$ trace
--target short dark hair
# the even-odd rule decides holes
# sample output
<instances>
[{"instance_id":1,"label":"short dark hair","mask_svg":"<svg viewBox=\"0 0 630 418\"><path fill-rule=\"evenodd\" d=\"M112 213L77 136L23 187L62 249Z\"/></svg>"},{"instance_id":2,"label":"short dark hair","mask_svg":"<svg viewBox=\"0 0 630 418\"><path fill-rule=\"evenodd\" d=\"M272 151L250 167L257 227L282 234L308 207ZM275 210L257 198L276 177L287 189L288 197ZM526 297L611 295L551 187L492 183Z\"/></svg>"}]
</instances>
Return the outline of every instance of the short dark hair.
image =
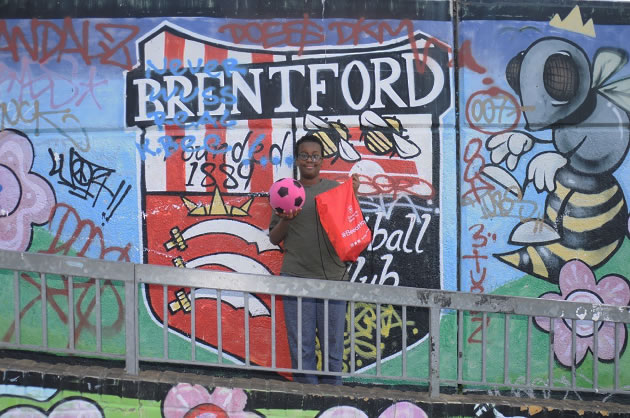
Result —
<instances>
[{"instance_id":1,"label":"short dark hair","mask_svg":"<svg viewBox=\"0 0 630 418\"><path fill-rule=\"evenodd\" d=\"M298 155L300 145L304 143L308 143L309 142L318 144L320 146L322 155L324 152L324 147L320 139L316 136L312 134L307 134L303 136L296 142L294 155Z\"/></svg>"}]
</instances>

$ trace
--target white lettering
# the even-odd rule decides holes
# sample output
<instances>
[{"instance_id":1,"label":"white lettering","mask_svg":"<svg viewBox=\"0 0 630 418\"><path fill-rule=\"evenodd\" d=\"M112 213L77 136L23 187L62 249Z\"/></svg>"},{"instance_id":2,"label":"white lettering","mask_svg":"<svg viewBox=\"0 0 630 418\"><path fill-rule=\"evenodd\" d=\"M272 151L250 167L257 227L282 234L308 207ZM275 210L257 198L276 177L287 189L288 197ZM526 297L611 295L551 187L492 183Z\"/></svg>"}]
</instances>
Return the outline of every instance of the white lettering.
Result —
<instances>
[{"instance_id":1,"label":"white lettering","mask_svg":"<svg viewBox=\"0 0 630 418\"><path fill-rule=\"evenodd\" d=\"M317 96L321 93L326 93L326 85L325 80L318 80L317 76L320 69L321 70L326 70L333 71L334 76L337 77L338 75L338 64L334 63L326 63L322 64L313 64L309 66L310 74L310 82L311 104L308 109L308 111L320 111L324 109L318 105L317 100Z\"/></svg>"},{"instance_id":2,"label":"white lettering","mask_svg":"<svg viewBox=\"0 0 630 418\"><path fill-rule=\"evenodd\" d=\"M374 73L375 81L375 99L372 107L377 108L382 108L386 106L382 102L381 92L385 93L389 98L393 100L396 105L403 108L408 107L405 103L392 88L392 84L400 78L401 70L399 63L392 58L378 58L369 60L375 65ZM381 69L381 64L388 64L391 70L391 74L386 78L382 80Z\"/></svg>"},{"instance_id":3,"label":"white lettering","mask_svg":"<svg viewBox=\"0 0 630 418\"><path fill-rule=\"evenodd\" d=\"M341 79L342 94L347 104L354 110L360 110L365 107L369 99L371 91L370 90L370 78L368 70L362 62L356 60L349 63L344 69ZM361 76L362 86L362 93L360 101L357 103L354 102L350 92L349 81L350 73L355 66L358 69Z\"/></svg>"},{"instance_id":4,"label":"white lettering","mask_svg":"<svg viewBox=\"0 0 630 418\"><path fill-rule=\"evenodd\" d=\"M290 78L289 76L291 71L298 71L303 77L305 69L304 65L294 65L291 66L271 68L269 72L269 78L272 79L274 74L280 73L281 89L281 105L274 109L275 112L297 112L298 110L291 102Z\"/></svg>"},{"instance_id":5,"label":"white lettering","mask_svg":"<svg viewBox=\"0 0 630 418\"><path fill-rule=\"evenodd\" d=\"M135 121L145 121L149 120L147 113L147 107L148 103L152 103L155 107L155 111L163 112L164 110L163 105L158 101L150 101L151 94L155 95L160 91L161 87L160 83L158 81L151 79L137 79L132 81L134 85L138 86L138 104L139 114L135 117Z\"/></svg>"},{"instance_id":6,"label":"white lettering","mask_svg":"<svg viewBox=\"0 0 630 418\"><path fill-rule=\"evenodd\" d=\"M166 118L173 118L175 115L175 107L186 112L188 116L193 116L194 114L181 100L182 97L190 96L193 88L190 80L183 76L165 76L164 79L166 83L166 91L168 99L167 102L167 111ZM183 88L183 90L177 87L177 84Z\"/></svg>"},{"instance_id":7,"label":"white lettering","mask_svg":"<svg viewBox=\"0 0 630 418\"><path fill-rule=\"evenodd\" d=\"M247 101L258 114L262 114L262 101L260 89L260 75L263 69L249 69L249 73L253 74L254 78L254 90L249 86L241 74L235 71L232 75L232 84L233 94L237 100L232 109L232 114L239 114L241 113L238 107L238 92L240 92Z\"/></svg>"}]
</instances>

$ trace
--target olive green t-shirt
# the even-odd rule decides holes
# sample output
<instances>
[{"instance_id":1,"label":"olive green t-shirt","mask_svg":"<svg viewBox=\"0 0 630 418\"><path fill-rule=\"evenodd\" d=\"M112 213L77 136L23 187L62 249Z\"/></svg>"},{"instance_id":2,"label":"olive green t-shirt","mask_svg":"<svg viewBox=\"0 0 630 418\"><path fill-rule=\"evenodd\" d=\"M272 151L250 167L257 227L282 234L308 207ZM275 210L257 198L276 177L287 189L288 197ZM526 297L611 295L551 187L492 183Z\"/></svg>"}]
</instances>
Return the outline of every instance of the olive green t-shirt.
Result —
<instances>
[{"instance_id":1,"label":"olive green t-shirt","mask_svg":"<svg viewBox=\"0 0 630 418\"><path fill-rule=\"evenodd\" d=\"M336 181L322 178L319 183L311 186L304 186L305 192L305 203L300 213L290 221L287 233L284 240L284 257L280 274L284 275L331 280L348 280L345 264L339 259L322 226L318 219L315 201L315 196L339 185ZM273 212L268 230L270 231L281 219Z\"/></svg>"}]
</instances>

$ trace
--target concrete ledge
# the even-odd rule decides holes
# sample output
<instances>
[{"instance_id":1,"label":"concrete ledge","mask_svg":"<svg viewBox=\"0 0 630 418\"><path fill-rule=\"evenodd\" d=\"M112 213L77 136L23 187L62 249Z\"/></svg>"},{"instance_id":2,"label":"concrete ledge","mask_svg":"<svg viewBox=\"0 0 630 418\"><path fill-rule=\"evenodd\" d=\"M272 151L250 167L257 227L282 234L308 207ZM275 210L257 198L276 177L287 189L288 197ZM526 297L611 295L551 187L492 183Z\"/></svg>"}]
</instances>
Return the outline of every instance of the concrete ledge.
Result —
<instances>
[{"instance_id":1,"label":"concrete ledge","mask_svg":"<svg viewBox=\"0 0 630 418\"><path fill-rule=\"evenodd\" d=\"M282 380L278 377L234 377L203 374L204 370L185 372L173 370L142 370L138 376L128 375L122 368L80 364L68 364L69 357L58 363L39 362L29 359L0 358L0 384L11 384L23 386L36 386L140 399L161 400L174 385L185 383L211 388L217 387L240 388L251 392L250 400L256 400L256 408L268 409L300 406L310 408L326 404L346 405L351 404L371 405L386 402L406 401L418 404L429 405L434 414L443 411L449 415L461 413L464 406L468 410L479 404L499 405L531 414L537 411L554 411L564 417L564 412L601 416L626 415L630 409L629 405L614 400L608 401L569 399L549 399L494 396L482 393L458 394L442 394L437 398L430 398L427 392L386 387L366 386L354 384L342 386L320 385L305 385Z\"/></svg>"}]
</instances>

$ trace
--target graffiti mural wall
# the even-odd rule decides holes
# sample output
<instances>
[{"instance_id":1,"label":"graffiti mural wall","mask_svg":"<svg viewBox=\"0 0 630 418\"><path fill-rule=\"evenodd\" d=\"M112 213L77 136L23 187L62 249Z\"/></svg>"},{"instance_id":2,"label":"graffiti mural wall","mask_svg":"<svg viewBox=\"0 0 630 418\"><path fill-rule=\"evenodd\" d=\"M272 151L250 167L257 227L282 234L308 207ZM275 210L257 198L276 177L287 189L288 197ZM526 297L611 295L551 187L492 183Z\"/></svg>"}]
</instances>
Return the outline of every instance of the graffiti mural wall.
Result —
<instances>
[{"instance_id":1,"label":"graffiti mural wall","mask_svg":"<svg viewBox=\"0 0 630 418\"><path fill-rule=\"evenodd\" d=\"M522 7L491 12L476 2L402 2L369 13L283 13L245 17L157 12L138 14L138 18L76 15L69 9L54 18L13 18L0 21L0 248L140 263L271 275L279 273L283 248L269 243L267 227L271 213L266 192L276 179L295 176L294 142L307 132L318 136L325 146L322 176L341 181L358 172L361 182L358 198L374 237L371 246L347 272L349 280L367 285L429 288L627 305L630 300L628 225L628 97L630 65L623 40L630 29L601 11L612 4L600 2L599 9L548 4L542 13ZM20 274L20 303L15 310L13 292L0 292L0 338L6 342L41 342L41 293L46 289L50 345L67 348L69 317L75 317L74 343L88 350L95 345L96 317L102 317L104 350L124 351L121 285L105 282L98 284L103 300L100 313L95 312L95 281ZM190 357L189 289L167 288L165 309L163 287L146 285L139 294L144 307L138 316L142 356L162 356L165 316L171 356L185 359ZM575 356L570 355L571 326L557 322L554 331L554 377L563 382L573 364L585 380L597 362L601 378L610 380L614 356L626 365L627 334L602 323L596 359L593 355L592 325L580 325ZM383 306L381 336L385 374L401 373L400 338L406 328L410 361L426 357L427 312L408 310L405 324L398 309ZM279 368L290 365L280 298L259 295L248 302L253 364L271 365L271 303L279 315L275 338ZM369 372L377 357L376 313L372 305L359 303L347 319L357 330L355 369ZM221 325L225 360L240 363L246 356L242 294L223 299ZM216 360L217 345L216 292L196 295L198 359ZM536 317L534 335L540 361L532 366L537 379L547 378L550 322ZM477 358L481 343L481 314L465 316L464 358ZM489 316L490 350L504 353L503 321ZM515 318L510 329L511 347L524 353L520 340L528 324ZM456 335L454 316L442 315L443 335ZM514 361L508 374L514 382L524 377L525 368ZM456 341L443 341L440 348L455 359ZM465 374L481 374L474 362L467 362ZM15 311L21 318L20 336L15 336ZM442 365L444 375L455 374L452 363ZM351 369L349 340L343 366ZM426 377L426 361L412 373ZM503 369L489 371L491 378L503 379ZM73 287L74 301L67 300L69 282Z\"/></svg>"},{"instance_id":2,"label":"graffiti mural wall","mask_svg":"<svg viewBox=\"0 0 630 418\"><path fill-rule=\"evenodd\" d=\"M469 43L479 66L476 71L460 70L461 121L459 154L460 180L459 208L461 224L460 284L463 291L517 295L554 300L584 301L626 306L630 300L629 272L628 209L625 195L629 192L627 154L629 145L627 92L630 86L628 52L623 40L629 27L591 17L593 9L573 5L551 14L546 20L480 20L476 10L463 8L459 34L461 46ZM575 353L571 351L572 324L556 321L553 331L554 381L563 382L572 366L577 368L578 379L590 380L596 366L605 371L601 378L605 385L612 385L611 365L617 355L626 364L627 329L615 330L612 324L600 323L598 340L593 340L593 323L576 324L577 335ZM546 381L550 367L547 358L551 328L549 318L535 317L533 338L535 379ZM505 326L502 319L488 318L491 332ZM526 329L526 323L521 321L510 329L515 336ZM468 325L474 331L482 318L471 316ZM491 39L501 39L500 48L485 48ZM503 341L494 338L493 350L503 352ZM516 351L525 349L515 337L510 344ZM508 373L516 381L523 370L514 368ZM503 379L503 367L493 370L494 378ZM480 338L469 338L468 343L480 343ZM478 370L468 370L474 376Z\"/></svg>"},{"instance_id":3,"label":"graffiti mural wall","mask_svg":"<svg viewBox=\"0 0 630 418\"><path fill-rule=\"evenodd\" d=\"M138 387L138 382L119 381L118 385L108 386L119 393L98 393L85 387L78 387L73 390L60 390L34 386L0 385L0 417L43 417L80 416L94 418L113 416L138 416L172 418L193 417L275 417L332 418L337 417L360 418L392 418L463 417L490 418L546 416L552 418L578 414L570 409L545 407L525 402L518 405L479 403L462 404L455 402L432 403L407 400L395 400L383 398L355 398L321 395L274 392L224 387L208 387L198 384L180 383L172 385L143 382ZM579 416L590 417L620 417L628 415L615 410L594 408L580 411ZM133 387L139 398L119 394L128 390L125 386Z\"/></svg>"}]
</instances>

